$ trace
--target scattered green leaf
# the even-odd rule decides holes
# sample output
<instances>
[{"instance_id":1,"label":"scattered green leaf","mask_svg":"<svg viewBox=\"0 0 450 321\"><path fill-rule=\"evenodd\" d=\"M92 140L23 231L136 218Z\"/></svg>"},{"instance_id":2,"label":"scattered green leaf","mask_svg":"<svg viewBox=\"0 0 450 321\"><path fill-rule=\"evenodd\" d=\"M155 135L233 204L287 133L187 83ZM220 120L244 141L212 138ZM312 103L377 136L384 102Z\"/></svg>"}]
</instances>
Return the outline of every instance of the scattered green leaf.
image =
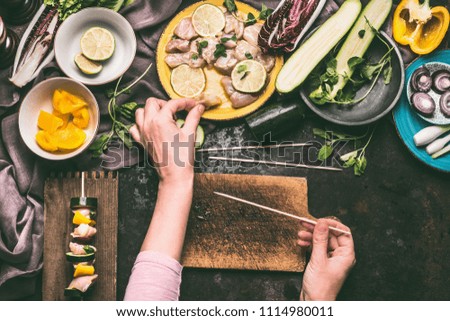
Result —
<instances>
[{"instance_id":1,"label":"scattered green leaf","mask_svg":"<svg viewBox=\"0 0 450 321\"><path fill-rule=\"evenodd\" d=\"M266 20L273 12L273 9L269 8L264 4L262 4L262 7L258 18L262 20Z\"/></svg>"},{"instance_id":2,"label":"scattered green leaf","mask_svg":"<svg viewBox=\"0 0 450 321\"><path fill-rule=\"evenodd\" d=\"M214 56L217 60L220 57L227 57L226 48L222 43L216 45L216 50L214 52Z\"/></svg>"}]
</instances>

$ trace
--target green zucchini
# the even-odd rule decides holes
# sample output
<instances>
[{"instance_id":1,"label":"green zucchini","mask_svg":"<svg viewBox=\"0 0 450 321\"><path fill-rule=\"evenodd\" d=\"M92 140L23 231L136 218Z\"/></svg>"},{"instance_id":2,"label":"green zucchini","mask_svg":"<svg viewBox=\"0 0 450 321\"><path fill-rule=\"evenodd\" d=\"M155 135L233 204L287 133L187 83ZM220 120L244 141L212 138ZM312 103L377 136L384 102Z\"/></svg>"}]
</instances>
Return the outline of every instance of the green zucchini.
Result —
<instances>
[{"instance_id":1,"label":"green zucchini","mask_svg":"<svg viewBox=\"0 0 450 321\"><path fill-rule=\"evenodd\" d=\"M83 293L77 289L73 288L65 288L64 292L64 296L65 296L72 299L77 300L81 300L83 297Z\"/></svg>"},{"instance_id":2,"label":"green zucchini","mask_svg":"<svg viewBox=\"0 0 450 321\"><path fill-rule=\"evenodd\" d=\"M304 117L307 109L304 103L299 99L289 99L291 100L278 101L263 107L256 112L245 118L245 119L253 134L257 140L263 142L269 139L278 138L298 125Z\"/></svg>"},{"instance_id":3,"label":"green zucchini","mask_svg":"<svg viewBox=\"0 0 450 321\"><path fill-rule=\"evenodd\" d=\"M334 14L314 32L314 34L303 43L287 61L282 68L276 79L276 88L279 93L289 93L302 84L311 72L320 62L337 44L345 35L350 29L357 18L361 10L361 2L358 0L346 0L341 6L338 11Z\"/></svg>"},{"instance_id":4,"label":"green zucchini","mask_svg":"<svg viewBox=\"0 0 450 321\"><path fill-rule=\"evenodd\" d=\"M95 252L83 255L76 255L71 252L67 252L66 255L66 259L70 262L74 262L78 263L81 262L87 262L91 261L95 259Z\"/></svg>"},{"instance_id":5,"label":"green zucchini","mask_svg":"<svg viewBox=\"0 0 450 321\"><path fill-rule=\"evenodd\" d=\"M353 75L354 69L349 64L349 60L354 57L361 58L363 57L376 35L371 26L377 30L379 30L388 16L392 6L392 0L371 0L361 13L347 37L336 57L336 71L338 75L338 80L329 94L329 99L334 99L339 91L343 89L347 82L349 77ZM321 97L322 88L320 87L310 94L310 97L317 103L322 103L314 99L314 97Z\"/></svg>"},{"instance_id":6,"label":"green zucchini","mask_svg":"<svg viewBox=\"0 0 450 321\"><path fill-rule=\"evenodd\" d=\"M205 137L205 134L203 129L201 125L198 125L196 132L196 135L195 148L199 148L203 145ZM185 122L185 120L181 119L177 119L176 124L178 128L182 128L184 126Z\"/></svg>"},{"instance_id":7,"label":"green zucchini","mask_svg":"<svg viewBox=\"0 0 450 321\"><path fill-rule=\"evenodd\" d=\"M71 198L70 203L70 207L74 209L79 208L83 208L87 207L92 208L97 208L97 202L98 204L97 198L87 197L78 197L74 198Z\"/></svg>"}]
</instances>

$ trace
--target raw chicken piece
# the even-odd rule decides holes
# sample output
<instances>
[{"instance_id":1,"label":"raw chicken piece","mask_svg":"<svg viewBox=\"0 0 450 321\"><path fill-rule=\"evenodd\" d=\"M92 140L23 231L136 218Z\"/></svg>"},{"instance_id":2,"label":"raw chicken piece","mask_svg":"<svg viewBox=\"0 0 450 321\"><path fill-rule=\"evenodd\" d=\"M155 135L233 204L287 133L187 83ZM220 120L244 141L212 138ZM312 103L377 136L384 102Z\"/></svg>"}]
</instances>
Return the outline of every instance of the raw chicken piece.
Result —
<instances>
[{"instance_id":1,"label":"raw chicken piece","mask_svg":"<svg viewBox=\"0 0 450 321\"><path fill-rule=\"evenodd\" d=\"M262 54L262 53L257 56L256 56L255 60L259 62L263 65L266 70L267 73L270 73L275 65L275 61L276 61L274 56L266 54Z\"/></svg>"},{"instance_id":2,"label":"raw chicken piece","mask_svg":"<svg viewBox=\"0 0 450 321\"><path fill-rule=\"evenodd\" d=\"M221 42L222 43L224 44L227 49L232 49L236 47L237 43L237 41L230 40L236 35L232 34L225 34L225 33L220 36ZM225 42L222 42L223 37L224 38L228 38L231 39Z\"/></svg>"},{"instance_id":3,"label":"raw chicken piece","mask_svg":"<svg viewBox=\"0 0 450 321\"><path fill-rule=\"evenodd\" d=\"M165 49L167 53L186 52L188 52L190 49L190 43L188 40L180 39L172 39L172 40L168 42Z\"/></svg>"},{"instance_id":4,"label":"raw chicken piece","mask_svg":"<svg viewBox=\"0 0 450 321\"><path fill-rule=\"evenodd\" d=\"M87 240L93 237L96 233L96 228L92 227L87 224L81 224L76 228L75 228L73 233L71 233L71 236L75 239L80 239Z\"/></svg>"},{"instance_id":5,"label":"raw chicken piece","mask_svg":"<svg viewBox=\"0 0 450 321\"><path fill-rule=\"evenodd\" d=\"M204 67L206 63L205 60L200 57L199 57L197 53L188 52L186 53L179 53L169 54L165 57L165 61L170 68L174 68L182 64L187 64L192 68L200 68Z\"/></svg>"},{"instance_id":6,"label":"raw chicken piece","mask_svg":"<svg viewBox=\"0 0 450 321\"><path fill-rule=\"evenodd\" d=\"M69 248L72 253L76 255L83 255L87 254L85 250L85 245L77 244L79 243L70 242L69 244ZM92 246L89 247L93 248L95 252L96 250L96 248Z\"/></svg>"},{"instance_id":7,"label":"raw chicken piece","mask_svg":"<svg viewBox=\"0 0 450 321\"><path fill-rule=\"evenodd\" d=\"M196 42L197 49L199 45L199 43L207 42L207 46L202 48L202 53L201 57L205 60L208 65L212 64L216 59L214 56L214 52L216 51L216 47L218 43L219 43L217 39L213 38L201 38L194 42ZM191 51L193 47L191 44Z\"/></svg>"},{"instance_id":8,"label":"raw chicken piece","mask_svg":"<svg viewBox=\"0 0 450 321\"><path fill-rule=\"evenodd\" d=\"M177 27L175 28L174 33L177 36L182 39L189 40L194 39L192 38L198 37L198 35L193 27L191 18L189 17L181 20Z\"/></svg>"},{"instance_id":9,"label":"raw chicken piece","mask_svg":"<svg viewBox=\"0 0 450 321\"><path fill-rule=\"evenodd\" d=\"M219 57L215 63L214 62L214 67L220 72L227 75L230 75L233 69L238 62L236 58L233 50L226 50L227 57Z\"/></svg>"},{"instance_id":10,"label":"raw chicken piece","mask_svg":"<svg viewBox=\"0 0 450 321\"><path fill-rule=\"evenodd\" d=\"M237 42L237 46L235 49L235 57L240 61L257 57L261 52L261 49L248 43L248 42L244 40L241 40ZM251 55L251 58L246 56L247 55Z\"/></svg>"},{"instance_id":11,"label":"raw chicken piece","mask_svg":"<svg viewBox=\"0 0 450 321\"><path fill-rule=\"evenodd\" d=\"M246 94L235 90L232 84L232 81L230 77L224 77L221 79L221 83L225 91L229 97L232 104L232 107L237 108L243 107L248 105L252 103L258 99L259 95L255 94Z\"/></svg>"},{"instance_id":12,"label":"raw chicken piece","mask_svg":"<svg viewBox=\"0 0 450 321\"><path fill-rule=\"evenodd\" d=\"M244 31L244 23L239 21L232 15L228 13L226 14L225 15L225 21L226 23L224 28L224 32L228 34L231 33L236 34L237 38L237 39L241 39L243 35Z\"/></svg>"},{"instance_id":13,"label":"raw chicken piece","mask_svg":"<svg viewBox=\"0 0 450 321\"><path fill-rule=\"evenodd\" d=\"M250 44L257 47L258 45L258 37L261 29L263 25L259 23L256 23L256 24L249 26L244 29L243 38Z\"/></svg>"},{"instance_id":14,"label":"raw chicken piece","mask_svg":"<svg viewBox=\"0 0 450 321\"><path fill-rule=\"evenodd\" d=\"M206 109L210 109L212 107L220 105L222 102L222 100L216 95L209 93L206 92L201 94L197 97L194 99L198 100L198 103L204 105Z\"/></svg>"},{"instance_id":15,"label":"raw chicken piece","mask_svg":"<svg viewBox=\"0 0 450 321\"><path fill-rule=\"evenodd\" d=\"M81 276L76 278L72 280L68 287L68 289L76 289L84 293L89 289L91 285L95 282L99 275L95 274L94 275L86 276Z\"/></svg>"}]
</instances>

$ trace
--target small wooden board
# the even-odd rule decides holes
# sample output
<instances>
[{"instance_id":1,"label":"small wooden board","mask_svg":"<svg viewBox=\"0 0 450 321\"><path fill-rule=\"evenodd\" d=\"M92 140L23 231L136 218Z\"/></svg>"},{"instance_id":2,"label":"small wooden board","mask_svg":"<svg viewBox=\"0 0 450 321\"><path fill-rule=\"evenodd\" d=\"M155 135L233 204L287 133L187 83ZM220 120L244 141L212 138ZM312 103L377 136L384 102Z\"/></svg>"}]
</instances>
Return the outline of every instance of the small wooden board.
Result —
<instances>
[{"instance_id":1,"label":"small wooden board","mask_svg":"<svg viewBox=\"0 0 450 321\"><path fill-rule=\"evenodd\" d=\"M81 173L69 173L47 179L44 194L45 199L44 208L44 249L43 288L43 300L67 300L64 296L64 290L69 284L73 278L73 269L70 263L66 261L65 253L69 251L68 245L71 240L70 234L74 228L72 221L72 214L70 210L70 198L81 196ZM110 172L106 173L86 173L85 185L86 196L98 198L97 219L97 232L94 244L97 248L95 266L98 277L97 282L92 291L86 299L99 301L116 300L117 246L118 204L118 174Z\"/></svg>"},{"instance_id":2,"label":"small wooden board","mask_svg":"<svg viewBox=\"0 0 450 321\"><path fill-rule=\"evenodd\" d=\"M307 182L305 178L225 174L196 174L195 180L194 199L189 220L182 262L185 267L236 269L283 271L299 272L304 270L305 264L305 256L296 244L299 221L215 195L214 191L225 193L301 216L312 218L308 211L307 194Z\"/></svg>"}]
</instances>

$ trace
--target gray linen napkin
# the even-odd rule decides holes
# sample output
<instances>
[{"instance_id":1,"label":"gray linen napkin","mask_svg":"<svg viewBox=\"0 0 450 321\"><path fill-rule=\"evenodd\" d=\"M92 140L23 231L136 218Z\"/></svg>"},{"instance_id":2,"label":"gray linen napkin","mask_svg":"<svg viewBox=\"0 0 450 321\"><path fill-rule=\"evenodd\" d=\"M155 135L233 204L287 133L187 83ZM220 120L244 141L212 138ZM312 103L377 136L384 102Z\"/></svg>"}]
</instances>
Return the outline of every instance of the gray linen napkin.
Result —
<instances>
[{"instance_id":1,"label":"gray linen napkin","mask_svg":"<svg viewBox=\"0 0 450 321\"><path fill-rule=\"evenodd\" d=\"M0 142L0 183L2 188L0 194L0 299L13 299L34 293L34 275L42 268L43 228L43 187L47 169L56 166L34 156L25 146L19 135L16 113L3 119L1 124L2 144ZM197 1L193 0L182 1L178 0L136 0L133 4L120 11L132 25L138 36L137 55L132 65L125 75L122 84L127 84L140 75L152 61L153 67L149 73L134 89L132 95L120 99L144 102L147 97L153 96L166 99L167 97L158 80L155 63L155 50L161 33L168 19L176 12ZM75 160L79 170L104 168L113 170L136 164L141 159L138 149L123 153L117 153L124 149L120 143L111 148L100 160L93 160L87 152ZM12 70L2 70L0 74L0 116L19 101L20 93L7 80ZM106 108L108 100L104 94L105 87L91 87L101 109L101 119L100 132L106 132L111 126ZM51 62L40 73L33 85L47 78L62 75L55 62ZM337 9L336 2L329 0L317 23L319 24ZM243 0L259 9L262 1ZM269 7L275 8L279 0L263 1ZM405 61L411 61L413 56L405 50ZM58 163L59 168L64 168L64 163ZM344 0L336 0L338 4Z\"/></svg>"}]
</instances>

